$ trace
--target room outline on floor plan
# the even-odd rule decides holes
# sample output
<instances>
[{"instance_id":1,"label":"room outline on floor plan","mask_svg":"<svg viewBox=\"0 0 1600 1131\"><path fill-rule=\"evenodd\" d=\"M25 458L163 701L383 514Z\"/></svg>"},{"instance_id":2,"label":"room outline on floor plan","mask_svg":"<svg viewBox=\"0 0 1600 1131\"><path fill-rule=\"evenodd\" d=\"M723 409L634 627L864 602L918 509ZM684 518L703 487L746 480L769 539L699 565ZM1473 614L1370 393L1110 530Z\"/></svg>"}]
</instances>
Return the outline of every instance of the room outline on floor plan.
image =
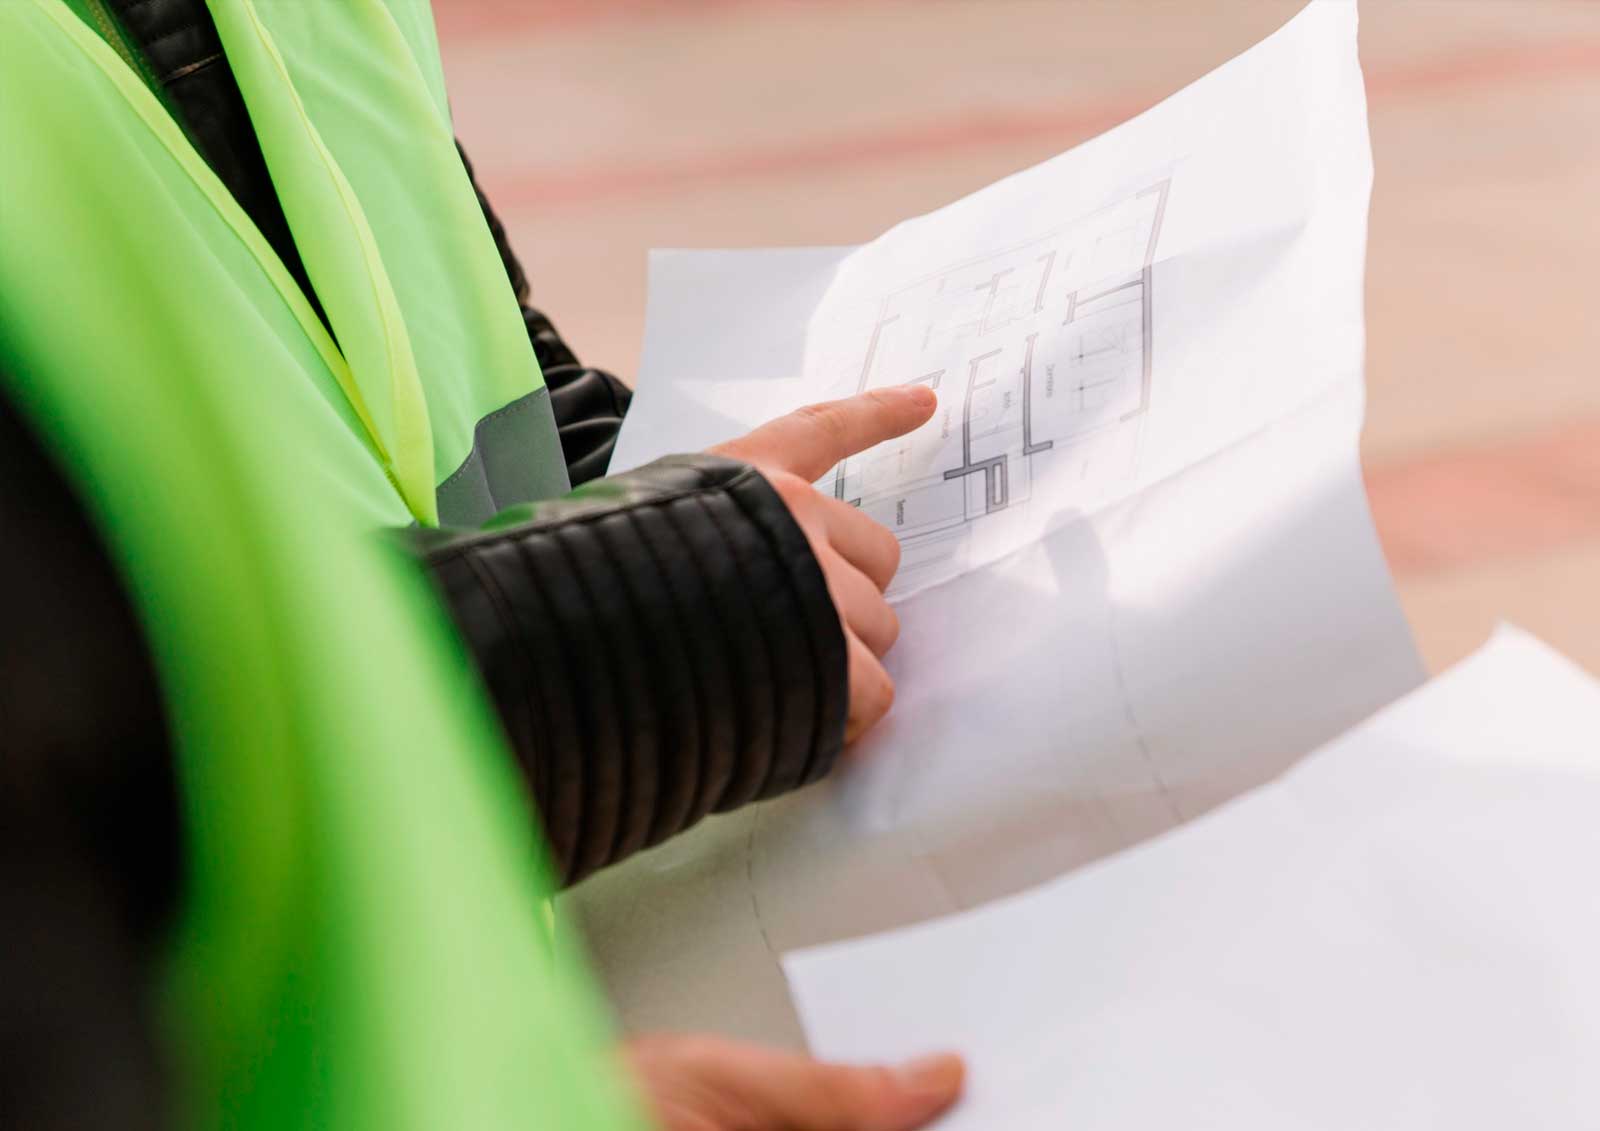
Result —
<instances>
[{"instance_id":1,"label":"room outline on floor plan","mask_svg":"<svg viewBox=\"0 0 1600 1131\"><path fill-rule=\"evenodd\" d=\"M866 511L901 538L904 564L895 588L908 588L961 555L976 522L1028 503L1041 473L1085 478L1128 473L1134 457L1133 430L1150 405L1152 362L1152 280L1156 251L1171 184L1170 176L1028 242L965 260L919 278L882 298L863 353L855 390L921 382L941 393L935 418L915 432L842 462L818 483L820 488Z\"/></svg>"}]
</instances>

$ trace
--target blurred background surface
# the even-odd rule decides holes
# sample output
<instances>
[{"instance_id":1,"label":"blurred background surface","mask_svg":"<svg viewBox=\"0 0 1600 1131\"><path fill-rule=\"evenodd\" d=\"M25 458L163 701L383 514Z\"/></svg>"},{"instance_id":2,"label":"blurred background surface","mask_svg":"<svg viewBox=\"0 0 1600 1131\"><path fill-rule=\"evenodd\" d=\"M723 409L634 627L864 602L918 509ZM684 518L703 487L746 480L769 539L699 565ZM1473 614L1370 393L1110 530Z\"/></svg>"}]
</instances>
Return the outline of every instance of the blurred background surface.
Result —
<instances>
[{"instance_id":1,"label":"blurred background surface","mask_svg":"<svg viewBox=\"0 0 1600 1131\"><path fill-rule=\"evenodd\" d=\"M1293 0L434 0L458 130L527 267L536 298L585 360L633 379L643 323L648 248L855 243L1070 147L1139 112L1270 33L1301 6ZM1472 650L1500 617L1517 621L1600 674L1600 0L1364 0L1362 37L1376 166L1368 277L1369 397L1364 457L1375 517L1421 649L1434 670Z\"/></svg>"}]
</instances>

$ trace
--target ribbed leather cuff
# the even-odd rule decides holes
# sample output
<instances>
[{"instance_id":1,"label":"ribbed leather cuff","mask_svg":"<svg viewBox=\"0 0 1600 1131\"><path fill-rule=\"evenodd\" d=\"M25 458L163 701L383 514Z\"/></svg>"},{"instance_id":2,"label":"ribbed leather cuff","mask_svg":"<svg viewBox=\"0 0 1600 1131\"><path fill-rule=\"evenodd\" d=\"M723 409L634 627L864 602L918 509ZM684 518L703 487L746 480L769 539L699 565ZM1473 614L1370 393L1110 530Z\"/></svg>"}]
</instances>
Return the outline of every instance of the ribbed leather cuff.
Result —
<instances>
[{"instance_id":1,"label":"ribbed leather cuff","mask_svg":"<svg viewBox=\"0 0 1600 1131\"><path fill-rule=\"evenodd\" d=\"M693 825L705 815L792 790L829 772L842 746L848 694L843 631L810 545L775 491L755 469L731 460L699 455L667 458L622 476L596 481L562 499L509 513L478 533L416 531L416 540L482 672L531 786L563 881L569 883Z\"/></svg>"}]
</instances>

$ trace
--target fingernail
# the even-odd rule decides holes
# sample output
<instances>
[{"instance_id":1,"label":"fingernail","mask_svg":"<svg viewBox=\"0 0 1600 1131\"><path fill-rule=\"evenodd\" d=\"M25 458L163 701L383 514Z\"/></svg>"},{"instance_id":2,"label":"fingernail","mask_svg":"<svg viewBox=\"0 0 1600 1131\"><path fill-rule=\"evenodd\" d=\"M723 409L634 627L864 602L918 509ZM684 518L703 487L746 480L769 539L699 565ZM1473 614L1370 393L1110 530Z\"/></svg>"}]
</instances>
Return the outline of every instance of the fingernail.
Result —
<instances>
[{"instance_id":1,"label":"fingernail","mask_svg":"<svg viewBox=\"0 0 1600 1131\"><path fill-rule=\"evenodd\" d=\"M915 1059L900 1066L896 1071L897 1076L904 1087L918 1096L930 1099L951 1098L960 1090L964 1076L964 1063L959 1056L952 1054L936 1054Z\"/></svg>"},{"instance_id":2,"label":"fingernail","mask_svg":"<svg viewBox=\"0 0 1600 1131\"><path fill-rule=\"evenodd\" d=\"M908 398L919 407L930 407L937 403L937 394L930 388L923 385L912 385L906 386Z\"/></svg>"}]
</instances>

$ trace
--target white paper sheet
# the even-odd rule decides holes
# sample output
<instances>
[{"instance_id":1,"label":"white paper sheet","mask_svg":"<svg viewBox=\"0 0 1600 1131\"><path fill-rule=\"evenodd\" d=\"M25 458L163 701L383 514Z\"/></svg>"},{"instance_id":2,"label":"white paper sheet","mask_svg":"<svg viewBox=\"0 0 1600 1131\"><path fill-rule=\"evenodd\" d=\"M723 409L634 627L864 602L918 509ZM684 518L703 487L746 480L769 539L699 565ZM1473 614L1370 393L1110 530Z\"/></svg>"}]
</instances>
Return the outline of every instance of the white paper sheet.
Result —
<instances>
[{"instance_id":1,"label":"white paper sheet","mask_svg":"<svg viewBox=\"0 0 1600 1131\"><path fill-rule=\"evenodd\" d=\"M1160 832L1259 782L1417 683L1421 673L1372 532L1356 460L1362 407L1362 292L1370 160L1353 3L1322 0L1261 45L1121 128L855 249L662 253L653 258L644 367L616 458L618 468L725 439L799 404L881 384L937 380L941 411L920 433L851 461L819 486L860 504L902 535L906 564L894 591L904 631L889 664L899 689L894 711L822 788L722 819L581 887L572 904L630 1026L706 1026L769 1039L798 1039L775 954L789 948L908 924L1014 892Z\"/></svg>"},{"instance_id":2,"label":"white paper sheet","mask_svg":"<svg viewBox=\"0 0 1600 1131\"><path fill-rule=\"evenodd\" d=\"M1484 650L1260 789L1177 831L1022 896L922 927L792 955L785 962L813 1048L829 1058L879 1060L948 1047L966 1050L972 1066L970 1097L940 1128L1224 1128L1235 1131L1329 1128L1575 1129L1600 1127L1600 910L1594 875L1600 856L1600 684L1528 636L1503 629Z\"/></svg>"}]
</instances>

